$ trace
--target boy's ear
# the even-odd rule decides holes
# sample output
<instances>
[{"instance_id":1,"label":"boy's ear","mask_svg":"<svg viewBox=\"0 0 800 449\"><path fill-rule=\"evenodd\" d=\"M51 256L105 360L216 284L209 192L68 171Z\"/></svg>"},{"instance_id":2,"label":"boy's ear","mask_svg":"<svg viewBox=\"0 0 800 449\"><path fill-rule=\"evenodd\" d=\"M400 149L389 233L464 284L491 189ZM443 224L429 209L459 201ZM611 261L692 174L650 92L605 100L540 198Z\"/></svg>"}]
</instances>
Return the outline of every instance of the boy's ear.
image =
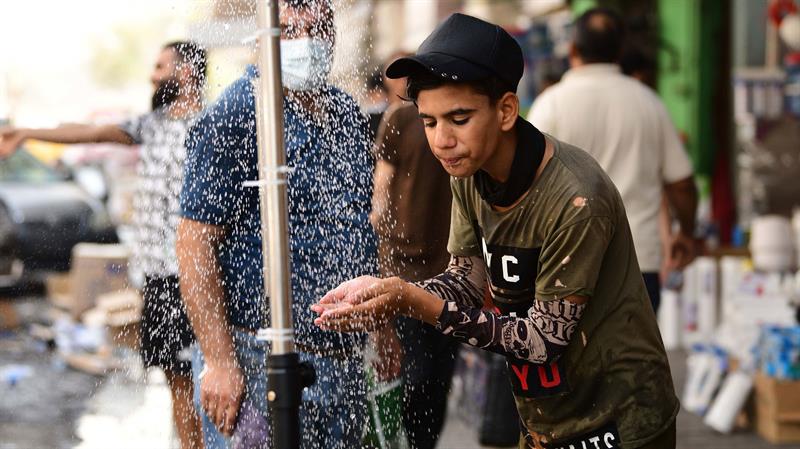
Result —
<instances>
[{"instance_id":1,"label":"boy's ear","mask_svg":"<svg viewBox=\"0 0 800 449\"><path fill-rule=\"evenodd\" d=\"M498 112L500 116L500 122L501 130L506 132L512 130L515 124L519 114L519 99L516 94L507 91L498 101Z\"/></svg>"}]
</instances>

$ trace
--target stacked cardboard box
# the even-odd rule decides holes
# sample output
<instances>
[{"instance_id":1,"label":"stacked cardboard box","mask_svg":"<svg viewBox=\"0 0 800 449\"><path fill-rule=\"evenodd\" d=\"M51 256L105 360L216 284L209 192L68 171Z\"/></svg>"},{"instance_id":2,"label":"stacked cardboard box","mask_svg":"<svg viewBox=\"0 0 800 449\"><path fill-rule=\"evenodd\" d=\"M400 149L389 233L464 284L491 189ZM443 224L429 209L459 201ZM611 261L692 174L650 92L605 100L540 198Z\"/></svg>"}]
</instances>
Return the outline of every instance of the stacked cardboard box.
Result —
<instances>
[{"instance_id":1,"label":"stacked cardboard box","mask_svg":"<svg viewBox=\"0 0 800 449\"><path fill-rule=\"evenodd\" d=\"M139 345L139 326L143 304L142 297L138 291L130 289L100 295L97 300L97 306L85 313L84 322L90 321L99 325L104 325L111 343L117 346L124 346L136 349Z\"/></svg>"},{"instance_id":2,"label":"stacked cardboard box","mask_svg":"<svg viewBox=\"0 0 800 449\"><path fill-rule=\"evenodd\" d=\"M112 352L113 346L138 347L138 325L141 317L142 299L138 291L127 288L128 282L128 250L123 245L106 245L80 243L73 248L71 269L69 273L52 275L46 280L47 296L52 305L53 327L39 332L45 338L52 338L67 364L76 369L99 376L120 365ZM93 337L86 341L86 336Z\"/></svg>"},{"instance_id":3,"label":"stacked cardboard box","mask_svg":"<svg viewBox=\"0 0 800 449\"><path fill-rule=\"evenodd\" d=\"M0 330L9 330L14 329L20 326L20 318L12 302L0 298Z\"/></svg>"},{"instance_id":4,"label":"stacked cardboard box","mask_svg":"<svg viewBox=\"0 0 800 449\"><path fill-rule=\"evenodd\" d=\"M73 248L71 270L68 275L56 275L49 277L46 283L49 298L52 304L70 313L77 320L82 314L96 305L97 298L102 294L121 290L128 285L128 249L122 245L80 243Z\"/></svg>"},{"instance_id":5,"label":"stacked cardboard box","mask_svg":"<svg viewBox=\"0 0 800 449\"><path fill-rule=\"evenodd\" d=\"M759 434L768 441L775 444L794 443L800 443L800 381L784 381L758 373L755 379L756 401L756 427Z\"/></svg>"}]
</instances>

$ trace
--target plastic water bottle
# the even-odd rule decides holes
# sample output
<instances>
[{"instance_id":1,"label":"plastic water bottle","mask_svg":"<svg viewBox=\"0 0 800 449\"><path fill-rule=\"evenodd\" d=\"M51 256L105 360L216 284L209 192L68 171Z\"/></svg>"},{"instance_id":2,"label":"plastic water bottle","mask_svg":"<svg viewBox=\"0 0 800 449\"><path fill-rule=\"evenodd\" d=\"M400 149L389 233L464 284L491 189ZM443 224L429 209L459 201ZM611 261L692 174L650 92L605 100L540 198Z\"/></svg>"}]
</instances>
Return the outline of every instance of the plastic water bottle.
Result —
<instances>
[{"instance_id":1,"label":"plastic water bottle","mask_svg":"<svg viewBox=\"0 0 800 449\"><path fill-rule=\"evenodd\" d=\"M725 380L707 415L703 422L710 427L722 433L730 433L733 428L735 421L737 415L746 402L753 385L753 378L751 373L743 371L737 371L727 375Z\"/></svg>"}]
</instances>

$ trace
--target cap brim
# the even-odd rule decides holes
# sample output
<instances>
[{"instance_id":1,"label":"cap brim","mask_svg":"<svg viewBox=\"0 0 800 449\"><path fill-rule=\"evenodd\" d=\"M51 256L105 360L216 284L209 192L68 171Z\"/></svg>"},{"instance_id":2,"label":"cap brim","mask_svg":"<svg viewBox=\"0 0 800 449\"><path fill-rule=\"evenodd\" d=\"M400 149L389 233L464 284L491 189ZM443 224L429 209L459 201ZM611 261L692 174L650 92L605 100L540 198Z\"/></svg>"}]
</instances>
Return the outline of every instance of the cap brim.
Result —
<instances>
[{"instance_id":1,"label":"cap brim","mask_svg":"<svg viewBox=\"0 0 800 449\"><path fill-rule=\"evenodd\" d=\"M446 79L451 79L455 81L472 81L487 78L493 74L490 70L461 58L441 53L428 53L420 55L415 55L398 59L390 64L386 70L386 76L391 79L401 78L422 73L428 73Z\"/></svg>"}]
</instances>

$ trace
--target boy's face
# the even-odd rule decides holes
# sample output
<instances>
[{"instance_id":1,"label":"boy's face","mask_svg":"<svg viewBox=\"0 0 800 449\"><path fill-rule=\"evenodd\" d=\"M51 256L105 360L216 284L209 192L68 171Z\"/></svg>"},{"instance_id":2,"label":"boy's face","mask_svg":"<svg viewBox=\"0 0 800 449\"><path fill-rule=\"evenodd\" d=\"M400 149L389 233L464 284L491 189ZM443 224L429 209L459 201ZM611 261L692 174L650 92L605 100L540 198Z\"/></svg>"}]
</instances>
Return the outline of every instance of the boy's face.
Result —
<instances>
[{"instance_id":1,"label":"boy's face","mask_svg":"<svg viewBox=\"0 0 800 449\"><path fill-rule=\"evenodd\" d=\"M423 121L428 142L433 153L452 177L470 177L495 155L501 133L500 123L502 114L498 106L490 104L490 100L486 95L478 94L469 86L454 84L447 84L438 88L421 91L418 95L417 102L419 114Z\"/></svg>"}]
</instances>

